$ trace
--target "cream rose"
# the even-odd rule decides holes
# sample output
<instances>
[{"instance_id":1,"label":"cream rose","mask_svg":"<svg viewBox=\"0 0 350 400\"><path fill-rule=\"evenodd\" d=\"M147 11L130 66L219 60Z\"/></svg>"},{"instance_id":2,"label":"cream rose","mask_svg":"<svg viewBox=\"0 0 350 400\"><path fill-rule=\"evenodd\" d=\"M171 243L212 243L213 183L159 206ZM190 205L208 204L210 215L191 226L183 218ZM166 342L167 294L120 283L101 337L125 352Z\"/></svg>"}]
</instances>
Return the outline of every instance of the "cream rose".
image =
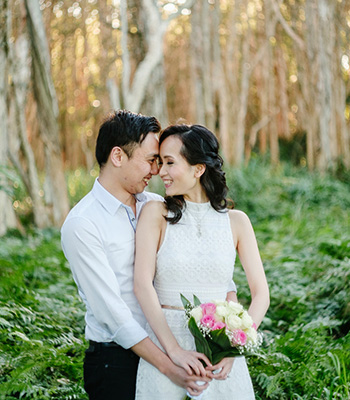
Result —
<instances>
[{"instance_id":1,"label":"cream rose","mask_svg":"<svg viewBox=\"0 0 350 400\"><path fill-rule=\"evenodd\" d=\"M228 313L227 307L224 305L217 305L216 309L215 314L220 320L222 320L227 317Z\"/></svg>"},{"instance_id":2,"label":"cream rose","mask_svg":"<svg viewBox=\"0 0 350 400\"><path fill-rule=\"evenodd\" d=\"M254 328L250 328L247 332L247 336L250 341L256 342L257 338L257 332Z\"/></svg>"},{"instance_id":3,"label":"cream rose","mask_svg":"<svg viewBox=\"0 0 350 400\"><path fill-rule=\"evenodd\" d=\"M245 311L244 311L242 316L241 317L242 323L242 327L243 329L247 329L251 327L253 323L253 321L250 315Z\"/></svg>"},{"instance_id":4,"label":"cream rose","mask_svg":"<svg viewBox=\"0 0 350 400\"><path fill-rule=\"evenodd\" d=\"M238 316L234 315L229 315L226 319L225 321L227 325L230 330L240 329L241 327L241 320Z\"/></svg>"},{"instance_id":5,"label":"cream rose","mask_svg":"<svg viewBox=\"0 0 350 400\"><path fill-rule=\"evenodd\" d=\"M201 317L202 319L203 313L201 307L196 307L190 311L190 315L194 318L196 322L200 321Z\"/></svg>"},{"instance_id":6,"label":"cream rose","mask_svg":"<svg viewBox=\"0 0 350 400\"><path fill-rule=\"evenodd\" d=\"M234 313L238 314L243 310L243 306L240 304L233 301L230 301L228 304L229 309L233 311Z\"/></svg>"}]
</instances>

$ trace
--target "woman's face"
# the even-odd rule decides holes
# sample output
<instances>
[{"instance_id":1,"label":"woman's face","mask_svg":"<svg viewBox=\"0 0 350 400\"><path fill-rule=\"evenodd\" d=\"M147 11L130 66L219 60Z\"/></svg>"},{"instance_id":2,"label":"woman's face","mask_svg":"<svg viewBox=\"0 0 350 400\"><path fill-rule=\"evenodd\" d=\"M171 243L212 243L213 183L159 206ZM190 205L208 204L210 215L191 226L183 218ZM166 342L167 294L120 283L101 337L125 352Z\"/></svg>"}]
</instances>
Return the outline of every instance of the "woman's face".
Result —
<instances>
[{"instance_id":1,"label":"woman's face","mask_svg":"<svg viewBox=\"0 0 350 400\"><path fill-rule=\"evenodd\" d=\"M165 185L166 193L167 196L182 195L187 199L191 200L192 196L199 190L201 190L201 186L198 177L196 177L196 166L191 166L184 157L179 153L182 146L182 141L176 136L168 136L160 146L160 153L161 165L159 174Z\"/></svg>"}]
</instances>

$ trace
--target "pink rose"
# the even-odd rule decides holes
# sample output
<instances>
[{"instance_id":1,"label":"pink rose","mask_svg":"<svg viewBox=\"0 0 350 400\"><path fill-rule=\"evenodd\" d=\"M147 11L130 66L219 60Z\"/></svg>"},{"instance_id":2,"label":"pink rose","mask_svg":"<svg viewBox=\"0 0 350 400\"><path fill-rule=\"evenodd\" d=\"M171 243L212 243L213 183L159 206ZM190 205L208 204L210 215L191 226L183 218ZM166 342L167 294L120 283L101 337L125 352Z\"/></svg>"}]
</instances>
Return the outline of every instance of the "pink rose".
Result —
<instances>
[{"instance_id":1,"label":"pink rose","mask_svg":"<svg viewBox=\"0 0 350 400\"><path fill-rule=\"evenodd\" d=\"M200 305L202 309L203 313L204 314L209 315L213 315L215 313L216 309L216 305L213 303L204 303Z\"/></svg>"},{"instance_id":2,"label":"pink rose","mask_svg":"<svg viewBox=\"0 0 350 400\"><path fill-rule=\"evenodd\" d=\"M239 329L233 332L233 343L236 344L241 345L245 345L247 340L247 336L245 332Z\"/></svg>"},{"instance_id":3,"label":"pink rose","mask_svg":"<svg viewBox=\"0 0 350 400\"><path fill-rule=\"evenodd\" d=\"M212 328L212 330L218 330L223 328L227 326L226 325L224 322L218 321L220 322L216 322Z\"/></svg>"},{"instance_id":4,"label":"pink rose","mask_svg":"<svg viewBox=\"0 0 350 400\"><path fill-rule=\"evenodd\" d=\"M211 328L213 327L215 323L215 319L213 315L204 315L200 321L200 322L203 326L207 326L207 327Z\"/></svg>"}]
</instances>

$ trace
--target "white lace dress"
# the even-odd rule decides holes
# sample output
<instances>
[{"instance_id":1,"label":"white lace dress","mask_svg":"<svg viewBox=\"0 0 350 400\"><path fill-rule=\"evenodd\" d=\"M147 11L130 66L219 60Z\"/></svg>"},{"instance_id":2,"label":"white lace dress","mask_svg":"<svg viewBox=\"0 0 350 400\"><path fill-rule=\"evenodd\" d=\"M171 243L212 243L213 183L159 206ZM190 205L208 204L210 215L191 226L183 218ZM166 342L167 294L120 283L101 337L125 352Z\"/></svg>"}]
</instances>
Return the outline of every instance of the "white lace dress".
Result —
<instances>
[{"instance_id":1,"label":"white lace dress","mask_svg":"<svg viewBox=\"0 0 350 400\"><path fill-rule=\"evenodd\" d=\"M233 241L228 213L218 213L207 203L198 203L186 202L186 208L180 221L175 226L168 223L163 243L157 255L157 264L154 284L161 305L182 306L180 292L191 301L193 293L203 302L207 302L226 298L227 289L232 278L236 253ZM234 360L233 368L227 380L221 381L212 381L201 400L250 400L255 398L249 372L244 357L239 357ZM187 391L177 386L150 364L141 359L138 371L136 393L136 399L182 400ZM194 340L187 327L184 311L179 310L163 309L168 323L180 346L188 350L195 350ZM146 326L150 337L160 348L159 342L150 327Z\"/></svg>"}]
</instances>

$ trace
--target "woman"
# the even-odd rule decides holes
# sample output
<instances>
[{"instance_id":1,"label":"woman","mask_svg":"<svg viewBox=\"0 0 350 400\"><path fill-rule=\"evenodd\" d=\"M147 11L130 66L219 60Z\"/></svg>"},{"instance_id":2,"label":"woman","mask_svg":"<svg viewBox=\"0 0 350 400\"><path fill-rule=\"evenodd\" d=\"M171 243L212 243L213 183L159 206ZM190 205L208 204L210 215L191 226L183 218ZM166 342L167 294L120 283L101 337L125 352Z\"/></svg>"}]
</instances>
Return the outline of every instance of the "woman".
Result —
<instances>
[{"instance_id":1,"label":"woman","mask_svg":"<svg viewBox=\"0 0 350 400\"><path fill-rule=\"evenodd\" d=\"M227 186L222 166L222 159L218 153L218 141L208 129L199 125L174 125L164 130L160 137L160 150L161 166L159 174L165 184L166 194L165 202L150 202L145 206L139 221L136 235L135 292L147 319L150 338L166 352L173 362L187 370L214 378L204 393L203 400L226 399L255 399L251 381L244 357L226 358L216 365L203 368L200 354L196 353L193 339L186 325L186 320L179 293L191 300L193 293L203 302L218 300L235 300L235 292L226 293L233 274L235 256L237 251L246 274L251 294L251 303L248 311L258 328L269 306L269 292L253 229L247 216L240 211L226 209ZM136 393L136 399L155 399L180 400L185 396L185 390L175 385L148 363L142 360L139 366ZM221 371L214 375L213 370Z\"/></svg>"}]
</instances>

